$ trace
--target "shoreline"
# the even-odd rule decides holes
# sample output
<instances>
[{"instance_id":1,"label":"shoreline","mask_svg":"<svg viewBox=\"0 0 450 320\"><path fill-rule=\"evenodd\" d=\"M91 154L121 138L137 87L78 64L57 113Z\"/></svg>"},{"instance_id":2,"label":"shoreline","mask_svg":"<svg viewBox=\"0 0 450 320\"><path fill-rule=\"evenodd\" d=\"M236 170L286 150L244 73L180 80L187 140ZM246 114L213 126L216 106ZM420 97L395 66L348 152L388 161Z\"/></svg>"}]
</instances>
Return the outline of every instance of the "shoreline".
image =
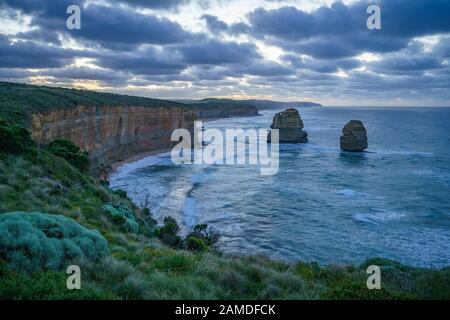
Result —
<instances>
[{"instance_id":1,"label":"shoreline","mask_svg":"<svg viewBox=\"0 0 450 320\"><path fill-rule=\"evenodd\" d=\"M172 150L172 148L160 148L162 149L157 149L149 151L142 152L123 160L115 162L111 164L111 171L109 175L115 172L120 167L126 164L127 164L141 160L147 157L156 155L168 152ZM223 119L227 119L226 118L222 118L218 117L220 118L213 118L199 119L198 121L206 122L210 122ZM258 111L258 115L252 115L248 117L253 117L261 116ZM234 116L232 117L227 117L229 118L242 117L240 116ZM241 116L243 117L247 117L248 116Z\"/></svg>"},{"instance_id":2,"label":"shoreline","mask_svg":"<svg viewBox=\"0 0 450 320\"><path fill-rule=\"evenodd\" d=\"M110 174L118 170L118 168L126 164L132 163L143 159L150 156L153 156L164 153L169 152L173 149L171 148L164 148L160 149L157 149L140 153L121 161L115 162L111 165L112 170L111 170Z\"/></svg>"}]
</instances>

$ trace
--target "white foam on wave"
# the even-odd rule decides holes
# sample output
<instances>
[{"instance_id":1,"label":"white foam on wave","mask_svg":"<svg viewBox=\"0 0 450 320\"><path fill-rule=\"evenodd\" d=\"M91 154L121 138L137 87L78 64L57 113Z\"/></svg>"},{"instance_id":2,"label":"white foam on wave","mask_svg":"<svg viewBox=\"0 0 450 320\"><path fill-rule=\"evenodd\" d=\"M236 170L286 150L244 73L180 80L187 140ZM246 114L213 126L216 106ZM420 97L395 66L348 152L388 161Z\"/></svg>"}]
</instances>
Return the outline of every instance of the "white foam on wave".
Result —
<instances>
[{"instance_id":1,"label":"white foam on wave","mask_svg":"<svg viewBox=\"0 0 450 320\"><path fill-rule=\"evenodd\" d=\"M195 199L191 197L187 197L185 200L183 211L183 222L187 227L192 228L197 224L196 211L196 201Z\"/></svg>"},{"instance_id":2,"label":"white foam on wave","mask_svg":"<svg viewBox=\"0 0 450 320\"><path fill-rule=\"evenodd\" d=\"M371 196L368 194L363 192L359 192L352 189L341 189L336 192L337 194L346 196L350 197L365 196L363 197Z\"/></svg>"},{"instance_id":3,"label":"white foam on wave","mask_svg":"<svg viewBox=\"0 0 450 320\"><path fill-rule=\"evenodd\" d=\"M377 200L383 199L383 197L374 195L367 193L358 191L351 189L347 188L345 189L341 189L336 191L336 194L347 197L356 198L360 198L369 199L367 198L374 199L379 199Z\"/></svg>"},{"instance_id":4,"label":"white foam on wave","mask_svg":"<svg viewBox=\"0 0 450 320\"><path fill-rule=\"evenodd\" d=\"M400 220L407 216L407 214L403 212L389 211L375 211L377 212L363 213L357 213L352 215L353 220L359 222L375 224L388 222L391 221Z\"/></svg>"},{"instance_id":5,"label":"white foam on wave","mask_svg":"<svg viewBox=\"0 0 450 320\"><path fill-rule=\"evenodd\" d=\"M150 166L155 165L168 165L173 164L170 157L171 153L167 152L165 153L161 153L156 155L152 155L132 162L126 163L120 166L112 173L110 177L110 182L121 178L127 176L134 171Z\"/></svg>"},{"instance_id":6,"label":"white foam on wave","mask_svg":"<svg viewBox=\"0 0 450 320\"><path fill-rule=\"evenodd\" d=\"M434 153L428 152L414 151L396 150L377 150L373 152L374 154L391 155L410 156L433 157L434 155Z\"/></svg>"}]
</instances>

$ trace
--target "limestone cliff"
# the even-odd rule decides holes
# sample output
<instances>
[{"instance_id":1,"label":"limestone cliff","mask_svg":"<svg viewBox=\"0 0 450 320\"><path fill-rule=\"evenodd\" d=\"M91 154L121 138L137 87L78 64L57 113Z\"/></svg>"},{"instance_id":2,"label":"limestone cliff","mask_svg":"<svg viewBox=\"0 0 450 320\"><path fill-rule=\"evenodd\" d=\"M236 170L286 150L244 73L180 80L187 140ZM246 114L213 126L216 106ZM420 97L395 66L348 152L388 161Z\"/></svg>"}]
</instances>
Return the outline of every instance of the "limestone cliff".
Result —
<instances>
[{"instance_id":1,"label":"limestone cliff","mask_svg":"<svg viewBox=\"0 0 450 320\"><path fill-rule=\"evenodd\" d=\"M36 113L32 115L31 128L33 138L40 143L46 143L56 138L63 138L71 140L81 148L89 152L93 164L100 163L108 164L125 159L139 153L152 150L171 147L175 144L169 140L173 130L177 128L192 129L195 118L195 111L180 104L179 106L166 107L119 107L115 106L91 107L79 106L75 108L58 109L42 113Z\"/></svg>"}]
</instances>

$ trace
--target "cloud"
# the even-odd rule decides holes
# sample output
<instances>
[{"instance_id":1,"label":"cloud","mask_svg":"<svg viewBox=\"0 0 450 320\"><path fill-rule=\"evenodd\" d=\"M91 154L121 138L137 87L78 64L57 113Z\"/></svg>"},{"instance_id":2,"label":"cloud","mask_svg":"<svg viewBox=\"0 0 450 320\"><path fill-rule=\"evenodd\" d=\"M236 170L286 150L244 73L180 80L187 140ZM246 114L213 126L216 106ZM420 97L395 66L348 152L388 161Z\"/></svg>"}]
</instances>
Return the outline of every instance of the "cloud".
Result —
<instances>
[{"instance_id":1,"label":"cloud","mask_svg":"<svg viewBox=\"0 0 450 320\"><path fill-rule=\"evenodd\" d=\"M375 62L370 65L371 69L377 72L388 74L391 73L407 73L420 72L429 70L438 69L442 68L443 66L440 60L434 57L420 56L416 57L402 56L397 56L395 57L391 57Z\"/></svg>"},{"instance_id":2,"label":"cloud","mask_svg":"<svg viewBox=\"0 0 450 320\"><path fill-rule=\"evenodd\" d=\"M149 15L145 15L133 10L95 5L89 5L83 10L82 19L81 30L77 30L69 31L65 29L65 24L61 27L61 21L57 20L48 20L44 17L40 17L33 19L34 23L48 30L60 30L77 39L81 39L91 41L107 48L119 48L122 46L136 46L142 44L170 44L182 42L191 38L191 34L183 29L178 23L173 22L166 18Z\"/></svg>"},{"instance_id":3,"label":"cloud","mask_svg":"<svg viewBox=\"0 0 450 320\"><path fill-rule=\"evenodd\" d=\"M228 42L215 39L203 39L205 40L192 44L178 47L177 49L181 54L185 62L191 64L207 64L216 65L246 62L253 59L261 58L260 54L258 53L255 45L250 43L240 43L229 41Z\"/></svg>"},{"instance_id":4,"label":"cloud","mask_svg":"<svg viewBox=\"0 0 450 320\"><path fill-rule=\"evenodd\" d=\"M214 34L227 33L235 35L243 34L249 31L250 26L247 24L242 22L231 24L230 25L221 20L217 17L209 14L204 14L206 15L202 15L201 19L206 20L207 28Z\"/></svg>"},{"instance_id":5,"label":"cloud","mask_svg":"<svg viewBox=\"0 0 450 320\"><path fill-rule=\"evenodd\" d=\"M127 71L139 75L152 75L175 74L179 73L188 67L187 64L183 63L180 57L176 57L171 53L167 51L150 47L128 53L124 53L118 54L114 52L106 54L97 58L98 65L107 68L115 70Z\"/></svg>"},{"instance_id":6,"label":"cloud","mask_svg":"<svg viewBox=\"0 0 450 320\"><path fill-rule=\"evenodd\" d=\"M303 69L310 70L321 73L332 73L336 72L340 70L351 70L357 68L361 66L361 62L356 59L342 59L330 60L314 59L310 57L300 57L292 54L288 54L283 56L282 55L282 59L289 62L293 68L298 69Z\"/></svg>"},{"instance_id":7,"label":"cloud","mask_svg":"<svg viewBox=\"0 0 450 320\"><path fill-rule=\"evenodd\" d=\"M121 72L106 69L91 68L83 66L70 66L59 69L50 70L44 73L45 76L50 76L56 78L68 80L78 79L93 80L98 80L107 83L115 82L116 83L120 82L121 83L128 79L129 75Z\"/></svg>"},{"instance_id":8,"label":"cloud","mask_svg":"<svg viewBox=\"0 0 450 320\"><path fill-rule=\"evenodd\" d=\"M446 37L441 37L439 41L433 48L433 52L438 56L444 58L450 58L450 36L444 36Z\"/></svg>"},{"instance_id":9,"label":"cloud","mask_svg":"<svg viewBox=\"0 0 450 320\"><path fill-rule=\"evenodd\" d=\"M122 50L128 50L134 46L142 44L168 44L179 43L190 39L193 35L182 28L179 24L164 17L140 13L137 9L89 3L83 0L74 1L70 0L3 0L5 5L31 15L31 27L39 28L38 35L44 41L44 34L49 39L57 39L59 33L69 37L102 46L106 48ZM81 5L81 30L69 30L65 27L68 16L66 12L67 7L73 4ZM156 4L156 1L149 1L148 5ZM170 1L166 4L175 3Z\"/></svg>"},{"instance_id":10,"label":"cloud","mask_svg":"<svg viewBox=\"0 0 450 320\"><path fill-rule=\"evenodd\" d=\"M178 7L189 2L189 0L110 0L111 2L116 3L123 3L128 5L132 7L146 8L155 9L173 9Z\"/></svg>"},{"instance_id":11,"label":"cloud","mask_svg":"<svg viewBox=\"0 0 450 320\"><path fill-rule=\"evenodd\" d=\"M53 47L29 41L19 41L12 43L10 42L9 38L0 34L0 68L56 68L64 66L72 62L72 61L77 55L77 51L62 49L58 47Z\"/></svg>"},{"instance_id":12,"label":"cloud","mask_svg":"<svg viewBox=\"0 0 450 320\"><path fill-rule=\"evenodd\" d=\"M367 30L366 23L367 15L366 10L368 5L368 1L360 1L350 5L346 5L340 2L335 2L329 7L323 7L311 12L306 12L293 7L284 7L270 10L258 8L247 15L251 26L250 33L257 38L264 39L284 49L324 59L350 57L366 51L383 53L396 51L405 48L413 37L450 32L450 19L446 16L450 9L450 2L437 0L430 4L429 0L401 0L397 1L379 1L382 12L382 30Z\"/></svg>"}]
</instances>

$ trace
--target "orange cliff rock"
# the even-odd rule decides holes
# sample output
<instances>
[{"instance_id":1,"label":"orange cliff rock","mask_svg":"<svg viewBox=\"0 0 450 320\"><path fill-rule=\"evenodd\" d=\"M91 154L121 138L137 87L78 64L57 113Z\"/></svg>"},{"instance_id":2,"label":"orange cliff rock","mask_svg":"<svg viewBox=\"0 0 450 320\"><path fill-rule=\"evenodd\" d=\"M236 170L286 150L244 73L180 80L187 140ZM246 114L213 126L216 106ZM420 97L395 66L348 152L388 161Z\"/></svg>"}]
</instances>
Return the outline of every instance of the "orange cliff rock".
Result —
<instances>
[{"instance_id":1,"label":"orange cliff rock","mask_svg":"<svg viewBox=\"0 0 450 320\"><path fill-rule=\"evenodd\" d=\"M72 141L84 150L88 151L93 164L109 164L126 159L134 155L148 151L173 147L176 142L170 142L172 131L178 128L184 128L192 130L197 113L192 109L181 106L167 107L141 107L137 106L121 107L111 107L107 106L95 107L89 107L79 106L75 108L57 109L42 114L36 113L32 115L31 128L33 138L39 143L46 143L57 138L64 138Z\"/></svg>"}]
</instances>

